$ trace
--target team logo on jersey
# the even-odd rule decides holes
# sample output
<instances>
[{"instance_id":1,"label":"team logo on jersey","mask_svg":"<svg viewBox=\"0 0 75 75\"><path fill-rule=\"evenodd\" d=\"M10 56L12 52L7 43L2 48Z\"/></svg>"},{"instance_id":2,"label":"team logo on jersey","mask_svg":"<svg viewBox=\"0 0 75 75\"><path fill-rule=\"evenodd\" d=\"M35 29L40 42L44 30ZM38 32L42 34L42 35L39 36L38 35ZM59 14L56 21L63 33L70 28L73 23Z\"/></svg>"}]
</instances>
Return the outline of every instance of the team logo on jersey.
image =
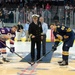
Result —
<instances>
[{"instance_id":1,"label":"team logo on jersey","mask_svg":"<svg viewBox=\"0 0 75 75\"><path fill-rule=\"evenodd\" d=\"M5 33L5 30L0 31L3 33Z\"/></svg>"},{"instance_id":2,"label":"team logo on jersey","mask_svg":"<svg viewBox=\"0 0 75 75\"><path fill-rule=\"evenodd\" d=\"M71 29L69 28L65 30L67 30L67 32L71 32Z\"/></svg>"}]
</instances>

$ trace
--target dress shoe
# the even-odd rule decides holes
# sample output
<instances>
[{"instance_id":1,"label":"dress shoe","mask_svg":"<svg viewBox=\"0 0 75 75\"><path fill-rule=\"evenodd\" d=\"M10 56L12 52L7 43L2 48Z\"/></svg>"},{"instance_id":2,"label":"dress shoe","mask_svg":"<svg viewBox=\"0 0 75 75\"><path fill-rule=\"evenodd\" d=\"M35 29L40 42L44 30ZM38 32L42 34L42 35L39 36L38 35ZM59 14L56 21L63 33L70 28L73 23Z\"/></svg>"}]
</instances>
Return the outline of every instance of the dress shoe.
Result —
<instances>
[{"instance_id":1,"label":"dress shoe","mask_svg":"<svg viewBox=\"0 0 75 75\"><path fill-rule=\"evenodd\" d=\"M68 61L64 61L61 63L58 64L61 66L67 66L68 65Z\"/></svg>"},{"instance_id":2,"label":"dress shoe","mask_svg":"<svg viewBox=\"0 0 75 75\"><path fill-rule=\"evenodd\" d=\"M58 61L58 63L62 63L64 61L62 60L63 61Z\"/></svg>"},{"instance_id":3,"label":"dress shoe","mask_svg":"<svg viewBox=\"0 0 75 75\"><path fill-rule=\"evenodd\" d=\"M3 64L3 62L0 62L0 64Z\"/></svg>"}]
</instances>

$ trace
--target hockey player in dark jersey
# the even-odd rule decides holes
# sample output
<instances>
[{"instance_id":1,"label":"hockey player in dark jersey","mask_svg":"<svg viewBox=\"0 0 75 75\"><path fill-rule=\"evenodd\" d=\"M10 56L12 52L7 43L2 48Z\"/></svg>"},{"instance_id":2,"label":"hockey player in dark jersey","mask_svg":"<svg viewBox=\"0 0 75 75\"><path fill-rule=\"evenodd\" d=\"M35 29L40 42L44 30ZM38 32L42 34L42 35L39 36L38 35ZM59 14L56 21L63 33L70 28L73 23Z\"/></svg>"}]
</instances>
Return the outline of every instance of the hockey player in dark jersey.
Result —
<instances>
[{"instance_id":1,"label":"hockey player in dark jersey","mask_svg":"<svg viewBox=\"0 0 75 75\"><path fill-rule=\"evenodd\" d=\"M11 40L10 43L13 43L14 37L15 37L15 33L17 29L17 26L13 26L12 28L6 28L4 27L4 28L0 28L0 53L2 55L2 59L4 62L10 62L6 58L7 57L7 53L6 53L6 46L5 46L6 45L6 42L9 38ZM14 50L13 50L14 48L9 51L13 52ZM0 64L2 64L2 62L0 62ZM4 43L4 44L1 44ZM11 41L12 41L12 42ZM4 44L5 44L5 45Z\"/></svg>"},{"instance_id":2,"label":"hockey player in dark jersey","mask_svg":"<svg viewBox=\"0 0 75 75\"><path fill-rule=\"evenodd\" d=\"M60 61L58 62L60 66L63 66L68 65L68 61L69 51L70 47L74 46L73 45L74 39L74 33L69 27L63 26L58 26L60 25L56 26L55 24L51 24L50 27L53 31L53 33L55 37L55 43L53 47L51 48L55 51L56 50L58 45L60 41L63 41L62 54L62 61Z\"/></svg>"}]
</instances>

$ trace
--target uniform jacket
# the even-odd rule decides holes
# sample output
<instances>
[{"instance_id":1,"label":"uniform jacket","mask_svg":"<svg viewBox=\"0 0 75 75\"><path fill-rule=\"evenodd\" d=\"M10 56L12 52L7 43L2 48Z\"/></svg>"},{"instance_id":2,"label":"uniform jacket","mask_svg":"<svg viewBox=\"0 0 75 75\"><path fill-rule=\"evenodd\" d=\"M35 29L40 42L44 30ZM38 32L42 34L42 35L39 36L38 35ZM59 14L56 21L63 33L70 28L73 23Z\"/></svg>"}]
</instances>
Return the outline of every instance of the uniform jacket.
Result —
<instances>
[{"instance_id":1,"label":"uniform jacket","mask_svg":"<svg viewBox=\"0 0 75 75\"><path fill-rule=\"evenodd\" d=\"M38 38L39 37L40 37L42 32L43 32L41 23L39 21L38 24L35 24L33 21L29 26L29 30L28 30L30 35L33 35Z\"/></svg>"}]
</instances>

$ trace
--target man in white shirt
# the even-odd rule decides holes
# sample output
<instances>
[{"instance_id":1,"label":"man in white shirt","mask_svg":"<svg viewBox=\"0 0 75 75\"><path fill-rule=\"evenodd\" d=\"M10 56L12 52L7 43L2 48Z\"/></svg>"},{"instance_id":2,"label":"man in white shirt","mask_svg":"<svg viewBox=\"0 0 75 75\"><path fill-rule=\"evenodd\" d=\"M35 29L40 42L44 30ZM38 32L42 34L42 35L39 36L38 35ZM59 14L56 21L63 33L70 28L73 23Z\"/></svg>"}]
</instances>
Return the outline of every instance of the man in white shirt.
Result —
<instances>
[{"instance_id":1,"label":"man in white shirt","mask_svg":"<svg viewBox=\"0 0 75 75\"><path fill-rule=\"evenodd\" d=\"M39 21L41 22L43 31L42 36L43 34L42 43L42 54L45 55L46 53L46 34L48 29L48 25L44 22L44 18L42 17L40 17Z\"/></svg>"},{"instance_id":2,"label":"man in white shirt","mask_svg":"<svg viewBox=\"0 0 75 75\"><path fill-rule=\"evenodd\" d=\"M25 25L24 24L24 29L26 37L26 41L30 41L30 39L28 31L30 23L30 21L28 19Z\"/></svg>"}]
</instances>

